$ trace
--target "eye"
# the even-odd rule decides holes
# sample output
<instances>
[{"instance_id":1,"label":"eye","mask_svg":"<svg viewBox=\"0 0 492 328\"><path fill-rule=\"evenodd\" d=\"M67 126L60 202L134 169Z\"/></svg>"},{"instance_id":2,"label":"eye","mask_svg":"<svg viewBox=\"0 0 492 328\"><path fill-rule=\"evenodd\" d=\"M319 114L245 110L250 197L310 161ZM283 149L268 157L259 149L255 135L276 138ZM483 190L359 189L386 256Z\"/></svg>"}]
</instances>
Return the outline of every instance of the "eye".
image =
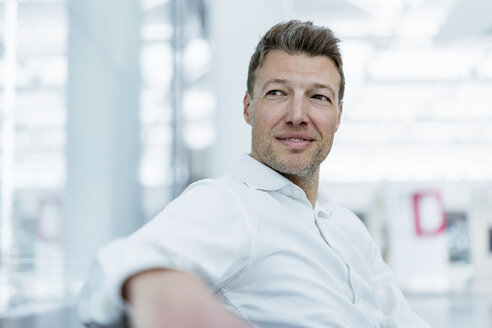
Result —
<instances>
[{"instance_id":1,"label":"eye","mask_svg":"<svg viewBox=\"0 0 492 328\"><path fill-rule=\"evenodd\" d=\"M271 96L269 97L276 97L284 95L284 92L283 92L279 90L271 90L267 92L266 95L267 97Z\"/></svg>"},{"instance_id":2,"label":"eye","mask_svg":"<svg viewBox=\"0 0 492 328\"><path fill-rule=\"evenodd\" d=\"M311 97L317 100L324 101L329 101L327 102L332 103L331 99L325 96L320 94L317 94Z\"/></svg>"}]
</instances>

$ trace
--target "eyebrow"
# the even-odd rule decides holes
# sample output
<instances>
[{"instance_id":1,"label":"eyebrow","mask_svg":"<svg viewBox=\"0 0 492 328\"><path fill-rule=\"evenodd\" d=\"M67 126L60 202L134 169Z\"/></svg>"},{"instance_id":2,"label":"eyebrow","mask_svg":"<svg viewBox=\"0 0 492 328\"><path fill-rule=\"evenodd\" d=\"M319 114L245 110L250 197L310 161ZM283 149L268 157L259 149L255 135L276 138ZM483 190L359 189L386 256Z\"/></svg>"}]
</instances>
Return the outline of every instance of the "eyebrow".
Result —
<instances>
[{"instance_id":1,"label":"eyebrow","mask_svg":"<svg viewBox=\"0 0 492 328\"><path fill-rule=\"evenodd\" d=\"M267 86L271 84L276 83L285 85L289 82L285 79L281 79L277 78L275 79L271 79L266 82L263 87L263 89Z\"/></svg>"},{"instance_id":2,"label":"eyebrow","mask_svg":"<svg viewBox=\"0 0 492 328\"><path fill-rule=\"evenodd\" d=\"M313 86L316 89L320 88L321 89L326 89L330 91L335 98L336 94L336 93L334 89L329 85L327 85L319 83L314 83Z\"/></svg>"}]
</instances>

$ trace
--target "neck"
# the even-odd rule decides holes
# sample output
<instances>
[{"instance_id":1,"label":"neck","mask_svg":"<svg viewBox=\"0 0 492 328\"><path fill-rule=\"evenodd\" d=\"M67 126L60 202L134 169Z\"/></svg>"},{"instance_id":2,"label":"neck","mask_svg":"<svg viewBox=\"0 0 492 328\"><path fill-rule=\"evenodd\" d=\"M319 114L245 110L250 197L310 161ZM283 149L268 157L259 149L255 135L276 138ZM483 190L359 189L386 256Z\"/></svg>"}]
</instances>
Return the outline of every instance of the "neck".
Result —
<instances>
[{"instance_id":1,"label":"neck","mask_svg":"<svg viewBox=\"0 0 492 328\"><path fill-rule=\"evenodd\" d=\"M300 187L305 193L308 199L311 203L313 207L315 206L318 189L319 183L319 166L314 173L310 175L306 176L301 176L282 174L293 183Z\"/></svg>"}]
</instances>

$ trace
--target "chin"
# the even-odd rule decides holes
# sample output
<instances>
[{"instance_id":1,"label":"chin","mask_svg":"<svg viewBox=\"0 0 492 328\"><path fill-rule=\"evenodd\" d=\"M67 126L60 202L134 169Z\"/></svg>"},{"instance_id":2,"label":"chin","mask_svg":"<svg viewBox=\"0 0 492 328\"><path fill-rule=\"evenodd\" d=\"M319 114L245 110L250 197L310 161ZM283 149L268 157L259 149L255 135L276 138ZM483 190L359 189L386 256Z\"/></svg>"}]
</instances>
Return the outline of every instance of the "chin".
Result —
<instances>
[{"instance_id":1,"label":"chin","mask_svg":"<svg viewBox=\"0 0 492 328\"><path fill-rule=\"evenodd\" d=\"M284 174L292 176L305 177L311 176L316 170L312 168L308 167L309 168L294 168L287 170L285 171L287 172L283 172Z\"/></svg>"},{"instance_id":2,"label":"chin","mask_svg":"<svg viewBox=\"0 0 492 328\"><path fill-rule=\"evenodd\" d=\"M306 177L312 175L316 170L318 166L310 162L308 163L293 163L289 161L285 161L278 163L273 163L272 168L285 175L289 175L302 177Z\"/></svg>"},{"instance_id":3,"label":"chin","mask_svg":"<svg viewBox=\"0 0 492 328\"><path fill-rule=\"evenodd\" d=\"M274 147L267 147L264 149L261 148L257 149L253 149L255 156L263 163L283 175L287 175L303 177L309 176L316 172L319 165L318 160L319 156L310 154L305 151L297 152L284 151L283 149L274 149Z\"/></svg>"}]
</instances>

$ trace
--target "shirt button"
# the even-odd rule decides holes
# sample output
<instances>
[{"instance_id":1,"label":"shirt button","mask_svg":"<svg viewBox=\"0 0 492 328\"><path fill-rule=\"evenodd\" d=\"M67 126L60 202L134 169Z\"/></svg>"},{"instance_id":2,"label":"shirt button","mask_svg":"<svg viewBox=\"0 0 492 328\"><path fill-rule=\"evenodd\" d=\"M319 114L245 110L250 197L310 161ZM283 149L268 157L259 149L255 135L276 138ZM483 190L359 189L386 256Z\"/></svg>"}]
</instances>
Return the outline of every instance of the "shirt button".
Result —
<instances>
[{"instance_id":1,"label":"shirt button","mask_svg":"<svg viewBox=\"0 0 492 328\"><path fill-rule=\"evenodd\" d=\"M355 303L357 306L360 302L360 296L358 295L356 295L355 299Z\"/></svg>"}]
</instances>

